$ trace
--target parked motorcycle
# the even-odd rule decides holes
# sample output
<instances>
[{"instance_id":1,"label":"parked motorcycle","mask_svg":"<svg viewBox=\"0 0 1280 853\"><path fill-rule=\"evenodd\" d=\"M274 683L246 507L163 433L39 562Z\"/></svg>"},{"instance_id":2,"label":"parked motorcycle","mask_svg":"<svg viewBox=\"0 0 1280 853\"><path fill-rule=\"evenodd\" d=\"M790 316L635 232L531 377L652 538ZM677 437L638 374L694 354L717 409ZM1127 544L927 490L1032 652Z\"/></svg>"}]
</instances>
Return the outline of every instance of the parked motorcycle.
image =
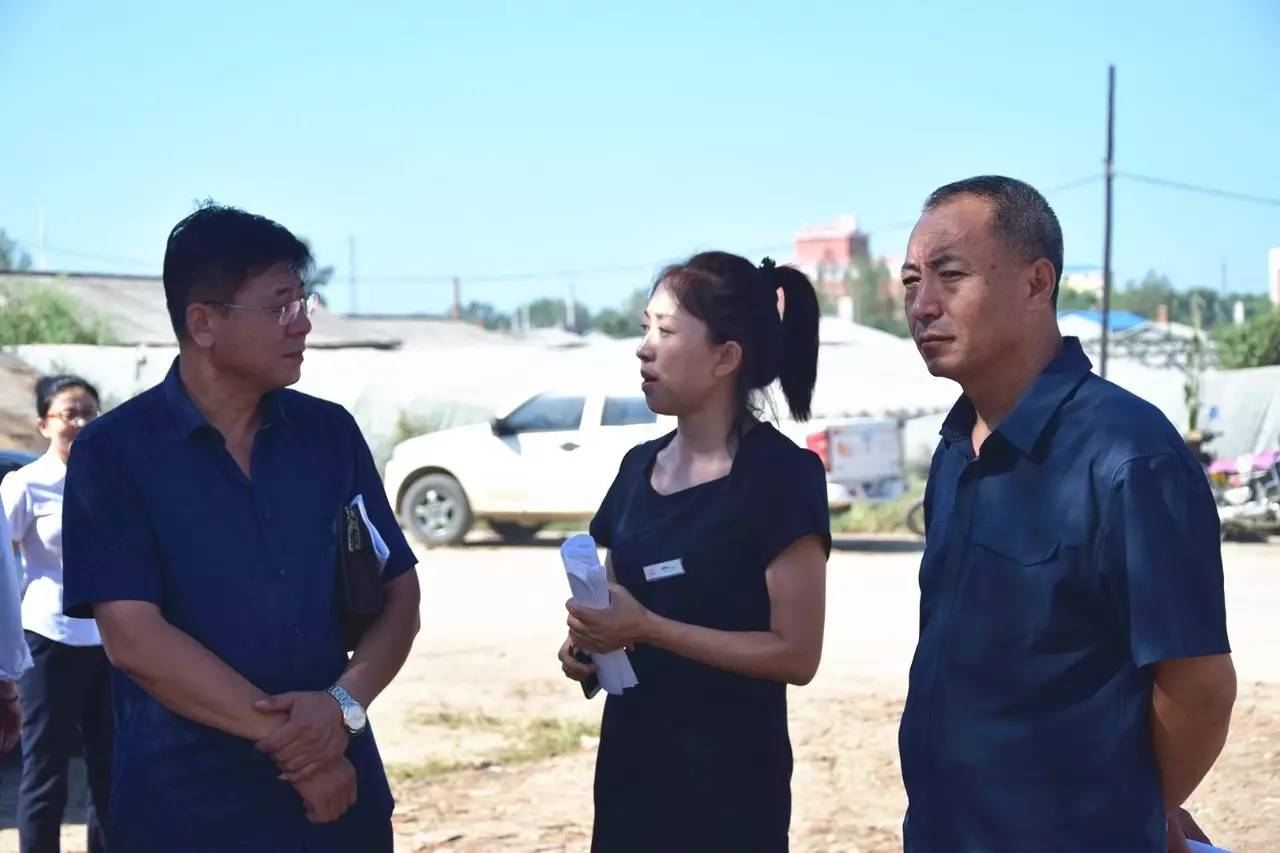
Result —
<instances>
[{"instance_id":1,"label":"parked motorcycle","mask_svg":"<svg viewBox=\"0 0 1280 853\"><path fill-rule=\"evenodd\" d=\"M1255 536L1264 538L1271 535L1280 535L1280 449L1271 449L1231 459L1220 459L1209 463L1207 470L1217 504L1224 538L1230 536Z\"/></svg>"},{"instance_id":2,"label":"parked motorcycle","mask_svg":"<svg viewBox=\"0 0 1280 853\"><path fill-rule=\"evenodd\" d=\"M905 519L905 523L908 529L914 534L923 538L926 534L924 506L924 499L921 497L910 504L907 511Z\"/></svg>"}]
</instances>

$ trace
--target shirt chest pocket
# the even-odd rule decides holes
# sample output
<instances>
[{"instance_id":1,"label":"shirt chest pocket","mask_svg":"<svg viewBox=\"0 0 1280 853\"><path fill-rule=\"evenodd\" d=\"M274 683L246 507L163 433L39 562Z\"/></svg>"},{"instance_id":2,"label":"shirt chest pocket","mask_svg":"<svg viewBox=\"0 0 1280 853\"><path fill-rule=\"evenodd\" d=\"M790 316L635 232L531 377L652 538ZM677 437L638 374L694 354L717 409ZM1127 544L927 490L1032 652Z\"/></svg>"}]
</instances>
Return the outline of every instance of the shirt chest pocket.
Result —
<instances>
[{"instance_id":1,"label":"shirt chest pocket","mask_svg":"<svg viewBox=\"0 0 1280 853\"><path fill-rule=\"evenodd\" d=\"M1098 612L1097 588L1083 549L1058 535L1025 527L1011 526L998 528L976 524L960 597L960 607L967 623L973 626L981 647L1013 647L1025 652L1067 652L1087 644L1095 629Z\"/></svg>"},{"instance_id":2,"label":"shirt chest pocket","mask_svg":"<svg viewBox=\"0 0 1280 853\"><path fill-rule=\"evenodd\" d=\"M47 549L55 553L60 553L62 536L62 501L54 501L37 502L33 509L33 523L37 536Z\"/></svg>"}]
</instances>

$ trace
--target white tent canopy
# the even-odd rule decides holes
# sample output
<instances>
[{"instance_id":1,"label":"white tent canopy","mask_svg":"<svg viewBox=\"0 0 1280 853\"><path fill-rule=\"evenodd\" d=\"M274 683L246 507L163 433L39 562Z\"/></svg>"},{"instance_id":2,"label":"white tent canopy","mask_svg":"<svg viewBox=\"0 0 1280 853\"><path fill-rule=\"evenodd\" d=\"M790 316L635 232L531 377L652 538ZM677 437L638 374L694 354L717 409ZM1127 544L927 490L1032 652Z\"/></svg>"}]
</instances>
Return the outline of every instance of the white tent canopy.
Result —
<instances>
[{"instance_id":1,"label":"white tent canopy","mask_svg":"<svg viewBox=\"0 0 1280 853\"><path fill-rule=\"evenodd\" d=\"M1202 384L1202 395L1205 405L1205 426L1221 435L1211 445L1213 455L1229 458L1273 448L1280 447L1280 365L1242 370L1214 372L1206 376Z\"/></svg>"},{"instance_id":2,"label":"white tent canopy","mask_svg":"<svg viewBox=\"0 0 1280 853\"><path fill-rule=\"evenodd\" d=\"M385 325L358 332L395 333L406 343L400 349L344 348L309 350L299 390L335 401L351 409L375 445L390 440L404 414L440 427L475 422L503 412L517 401L549 388L640 388L634 340L612 340L598 336L581 337L579 345L565 346L564 334L528 339L485 333L462 324L433 321L388 320ZM942 416L961 394L957 384L930 376L911 341L836 318L823 318L820 328L819 378L812 405L815 417L892 415L907 420L905 441L908 458L928 457ZM41 371L74 371L97 383L109 400L119 402L160 381L176 353L176 347L97 347L58 345L16 347L17 356ZM1221 447L1255 449L1256 442L1275 442L1280 367L1257 372L1243 371L1206 374L1203 384L1207 404L1216 405L1220 414L1212 428L1232 431ZM1179 370L1146 366L1130 358L1113 357L1109 365L1109 378L1155 404L1180 430L1186 426L1185 377Z\"/></svg>"}]
</instances>

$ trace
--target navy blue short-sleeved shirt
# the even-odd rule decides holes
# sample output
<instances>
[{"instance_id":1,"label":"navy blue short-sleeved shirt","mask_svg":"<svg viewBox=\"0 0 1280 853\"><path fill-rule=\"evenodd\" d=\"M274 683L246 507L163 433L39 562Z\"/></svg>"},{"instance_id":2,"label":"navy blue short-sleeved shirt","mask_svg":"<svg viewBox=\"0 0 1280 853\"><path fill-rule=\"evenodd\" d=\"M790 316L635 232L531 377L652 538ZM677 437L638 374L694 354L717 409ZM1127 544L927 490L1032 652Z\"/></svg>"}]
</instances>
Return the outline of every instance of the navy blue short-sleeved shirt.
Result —
<instances>
[{"instance_id":1,"label":"navy blue short-sleeved shirt","mask_svg":"<svg viewBox=\"0 0 1280 853\"><path fill-rule=\"evenodd\" d=\"M252 451L250 481L226 450L222 436L200 415L184 389L175 364L164 382L99 418L78 437L69 461L64 508L64 610L71 616L91 616L93 603L135 599L157 604L165 618L264 691L324 690L336 681L348 662L335 598L336 512L359 493L390 550L384 581L411 570L416 561L393 516L368 449L353 419L342 407L286 389L263 398L263 422ZM112 848L134 851L345 851L382 848L367 845L390 835L391 794L371 730L353 739L347 754L357 773L359 802L337 822L312 826L306 819L300 797L252 743L175 715L117 670L112 685L117 729L110 823Z\"/></svg>"},{"instance_id":2,"label":"navy blue short-sleeved shirt","mask_svg":"<svg viewBox=\"0 0 1280 853\"><path fill-rule=\"evenodd\" d=\"M1217 512L1206 478L1171 424L1151 405L1095 375L1077 339L1068 338L1058 356L974 457L970 435L976 414L963 397L944 423L926 494L927 542L921 569L920 632L900 734L902 770L910 802L904 830L907 851L1112 851L1164 853L1165 827L1162 793L1148 727L1154 662L1228 652Z\"/></svg>"}]
</instances>

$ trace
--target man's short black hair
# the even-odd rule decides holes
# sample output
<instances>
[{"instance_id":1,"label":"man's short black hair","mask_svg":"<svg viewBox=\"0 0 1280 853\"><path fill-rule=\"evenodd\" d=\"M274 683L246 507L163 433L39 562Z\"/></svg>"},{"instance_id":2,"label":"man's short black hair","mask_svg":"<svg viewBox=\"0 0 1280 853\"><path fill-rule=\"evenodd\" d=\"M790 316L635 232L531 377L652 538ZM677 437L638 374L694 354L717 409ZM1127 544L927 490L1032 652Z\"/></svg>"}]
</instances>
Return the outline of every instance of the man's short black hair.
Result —
<instances>
[{"instance_id":1,"label":"man's short black hair","mask_svg":"<svg viewBox=\"0 0 1280 853\"><path fill-rule=\"evenodd\" d=\"M84 391L93 399L95 403L100 405L100 395L95 386L79 376L67 374L41 376L37 381L35 387L35 393L36 411L39 418L47 418L53 401L60 393L69 389L79 389Z\"/></svg>"},{"instance_id":2,"label":"man's short black hair","mask_svg":"<svg viewBox=\"0 0 1280 853\"><path fill-rule=\"evenodd\" d=\"M236 208L205 202L173 228L167 242L163 268L163 279L167 307L174 330L181 342L187 335L185 316L187 305L200 301L231 302L245 280L279 263L288 264L303 278L314 261L307 245L283 226L271 220Z\"/></svg>"},{"instance_id":3,"label":"man's short black hair","mask_svg":"<svg viewBox=\"0 0 1280 853\"><path fill-rule=\"evenodd\" d=\"M970 178L945 185L930 193L923 210L931 210L958 196L971 195L991 201L993 209L992 229L1008 247L1029 262L1043 258L1049 260L1054 267L1055 283L1052 299L1056 307L1063 264L1063 236L1057 216L1041 193L1025 182L1004 176L987 175Z\"/></svg>"}]
</instances>

